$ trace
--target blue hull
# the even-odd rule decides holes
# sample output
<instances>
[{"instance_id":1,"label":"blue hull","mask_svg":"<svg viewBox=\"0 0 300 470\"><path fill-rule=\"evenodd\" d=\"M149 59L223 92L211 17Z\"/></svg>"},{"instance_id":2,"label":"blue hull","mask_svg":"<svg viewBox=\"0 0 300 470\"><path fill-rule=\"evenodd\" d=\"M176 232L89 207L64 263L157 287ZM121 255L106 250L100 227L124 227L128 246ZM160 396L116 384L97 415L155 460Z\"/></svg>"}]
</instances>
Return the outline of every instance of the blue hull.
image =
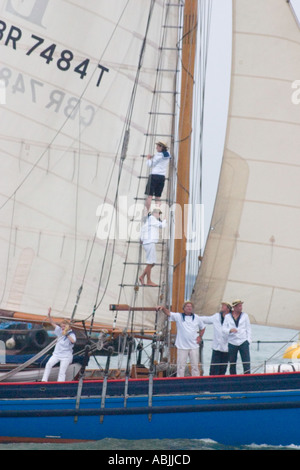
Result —
<instances>
[{"instance_id":1,"label":"blue hull","mask_svg":"<svg viewBox=\"0 0 300 470\"><path fill-rule=\"evenodd\" d=\"M80 403L80 408L76 411L77 383L55 384L0 384L0 440L12 442L21 441L57 441L62 442L86 440L99 440L105 438L128 439L161 439L165 438L204 439L208 438L226 445L266 444L271 445L300 445L300 399L299 374L277 374L279 375L223 377L188 379L157 379L154 383L154 393L152 406L148 407L148 398L147 394L148 382L144 380L130 380L130 395L124 408L124 398L119 390L124 390L124 381L113 381L108 384L108 396L106 397L105 408L101 410L101 382L85 383ZM268 390L267 384L275 382L281 386L276 390ZM240 391L230 391L229 385L239 387ZM223 391L208 391L214 388L223 388ZM156 393L164 388L164 394ZM256 390L251 390L256 382ZM197 393L194 389L203 389ZM260 388L265 381L265 388ZM61 396L57 397L59 389Z\"/></svg>"}]
</instances>

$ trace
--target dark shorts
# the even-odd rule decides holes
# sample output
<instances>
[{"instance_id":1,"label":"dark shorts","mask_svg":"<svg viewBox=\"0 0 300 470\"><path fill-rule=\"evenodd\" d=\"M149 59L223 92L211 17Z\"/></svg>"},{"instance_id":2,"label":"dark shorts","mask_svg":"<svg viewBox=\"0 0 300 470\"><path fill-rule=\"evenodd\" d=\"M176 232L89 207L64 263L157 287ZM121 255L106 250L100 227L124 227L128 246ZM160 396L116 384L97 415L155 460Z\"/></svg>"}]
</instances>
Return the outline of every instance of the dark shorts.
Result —
<instances>
[{"instance_id":1,"label":"dark shorts","mask_svg":"<svg viewBox=\"0 0 300 470\"><path fill-rule=\"evenodd\" d=\"M161 196L164 186L165 180L165 176L161 175L149 175L147 185L145 190L145 194L148 195L159 197Z\"/></svg>"}]
</instances>

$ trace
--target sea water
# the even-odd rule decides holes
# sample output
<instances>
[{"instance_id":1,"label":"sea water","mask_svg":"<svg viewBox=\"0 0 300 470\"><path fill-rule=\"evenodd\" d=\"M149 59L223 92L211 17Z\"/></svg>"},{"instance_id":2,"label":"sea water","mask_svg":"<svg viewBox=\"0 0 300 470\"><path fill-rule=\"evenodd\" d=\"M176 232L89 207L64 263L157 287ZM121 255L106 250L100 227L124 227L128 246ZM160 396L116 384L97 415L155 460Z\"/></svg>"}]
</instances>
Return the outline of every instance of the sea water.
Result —
<instances>
[{"instance_id":1,"label":"sea water","mask_svg":"<svg viewBox=\"0 0 300 470\"><path fill-rule=\"evenodd\" d=\"M98 441L70 444L4 444L0 445L0 450L93 450L105 451L110 455L114 456L118 452L126 451L131 453L135 451L153 452L152 451L171 453L180 452L180 453L203 450L300 450L300 445L291 445L287 447L281 446L273 447L275 446L257 445L253 444L248 446L225 446L219 443L206 439L197 440L195 439L171 439L128 440L105 439ZM253 372L261 373L264 369L265 362L276 364L289 361L282 358L284 352L288 345L298 340L299 332L294 330L265 327L254 325L252 326L251 367ZM212 335L212 327L208 326L204 335L203 360L204 375L208 375L211 355ZM240 362L238 365L238 373L241 373L242 369ZM105 364L105 358L101 358L102 364Z\"/></svg>"},{"instance_id":2,"label":"sea water","mask_svg":"<svg viewBox=\"0 0 300 470\"><path fill-rule=\"evenodd\" d=\"M4 444L0 445L0 450L13 451L33 451L37 450L46 451L101 451L107 453L106 460L116 454L120 456L129 455L140 455L143 453L153 456L157 450L157 455L165 454L170 455L175 452L179 455L191 455L195 451L225 450L226 451L235 450L252 451L250 450L261 451L289 450L288 451L300 450L300 446L293 445L287 446L276 446L258 445L252 444L248 446L228 446L206 439L199 440L193 439L176 439L172 440L166 439L158 440L154 439L133 441L112 439L104 439L99 441L73 444Z\"/></svg>"}]
</instances>

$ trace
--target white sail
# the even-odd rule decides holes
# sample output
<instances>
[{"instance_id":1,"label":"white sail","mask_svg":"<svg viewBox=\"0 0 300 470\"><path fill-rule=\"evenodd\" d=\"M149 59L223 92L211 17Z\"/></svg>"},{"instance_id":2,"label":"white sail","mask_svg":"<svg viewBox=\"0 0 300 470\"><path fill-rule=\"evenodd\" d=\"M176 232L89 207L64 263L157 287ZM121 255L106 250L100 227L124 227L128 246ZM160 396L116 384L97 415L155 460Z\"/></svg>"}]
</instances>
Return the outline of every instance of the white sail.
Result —
<instances>
[{"instance_id":1,"label":"white sail","mask_svg":"<svg viewBox=\"0 0 300 470\"><path fill-rule=\"evenodd\" d=\"M289 4L286 0L233 0L233 52L231 92L227 136L217 198L205 254L194 289L194 298L197 313L208 315L218 310L220 301L240 298L245 302L244 308L250 316L253 323L294 328L299 328L300 286L300 194L299 189L300 167L299 163L300 129L299 85L300 73L300 30Z\"/></svg>"},{"instance_id":2,"label":"white sail","mask_svg":"<svg viewBox=\"0 0 300 470\"><path fill-rule=\"evenodd\" d=\"M136 295L133 287L137 280L138 262L143 260L138 241L147 171L143 155L155 152L155 141L160 138L171 142L174 101L175 72L177 65L178 5L169 5L167 1L133 0L30 0L23 2L9 0L1 3L0 32L1 135L0 154L1 181L0 198L0 309L42 314L52 305L54 315L71 316L79 288L83 287L75 318L88 319L96 306L96 320L112 326L114 316L108 305L119 303L131 304L135 295L137 306L157 305L158 289L141 289ZM154 314L148 312L137 319L138 328L152 327ZM119 326L127 326L127 315L119 313ZM130 133L126 151L121 152L127 129ZM117 215L116 229L111 222L110 215ZM131 284L127 292L120 284Z\"/></svg>"}]
</instances>

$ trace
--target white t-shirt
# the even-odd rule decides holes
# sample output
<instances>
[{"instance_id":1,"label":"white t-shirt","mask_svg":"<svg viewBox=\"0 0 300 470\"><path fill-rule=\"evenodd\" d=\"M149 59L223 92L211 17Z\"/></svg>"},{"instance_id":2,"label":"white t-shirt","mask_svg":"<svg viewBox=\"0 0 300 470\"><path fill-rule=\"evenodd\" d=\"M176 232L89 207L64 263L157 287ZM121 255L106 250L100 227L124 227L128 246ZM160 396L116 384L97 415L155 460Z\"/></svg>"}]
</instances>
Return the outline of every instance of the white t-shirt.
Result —
<instances>
[{"instance_id":1,"label":"white t-shirt","mask_svg":"<svg viewBox=\"0 0 300 470\"><path fill-rule=\"evenodd\" d=\"M214 333L213 340L212 349L216 351L227 352L228 352L228 340L229 339L224 336L223 331L220 312L218 312L210 316L201 316L202 321L206 324L212 324L214 329ZM225 317L226 318L227 314Z\"/></svg>"},{"instance_id":2,"label":"white t-shirt","mask_svg":"<svg viewBox=\"0 0 300 470\"><path fill-rule=\"evenodd\" d=\"M199 348L199 344L197 343L197 339L200 330L204 329L204 324L201 318L197 315L184 315L184 319L182 313L174 312L170 312L170 321L175 321L177 328L177 334L176 338L175 345L178 349L195 349Z\"/></svg>"},{"instance_id":3,"label":"white t-shirt","mask_svg":"<svg viewBox=\"0 0 300 470\"><path fill-rule=\"evenodd\" d=\"M169 156L165 156L163 152L157 152L152 158L152 159L147 160L147 164L151 169L151 174L166 176L166 174L169 163L171 157L168 151L167 153L165 154Z\"/></svg>"},{"instance_id":4,"label":"white t-shirt","mask_svg":"<svg viewBox=\"0 0 300 470\"><path fill-rule=\"evenodd\" d=\"M72 356L73 352L73 347L74 345L69 339L70 336L76 343L76 336L70 329L69 336L64 336L61 327L57 326L56 325L54 332L55 335L59 338L57 342L54 350L53 355L58 356L61 358L66 358Z\"/></svg>"}]
</instances>

